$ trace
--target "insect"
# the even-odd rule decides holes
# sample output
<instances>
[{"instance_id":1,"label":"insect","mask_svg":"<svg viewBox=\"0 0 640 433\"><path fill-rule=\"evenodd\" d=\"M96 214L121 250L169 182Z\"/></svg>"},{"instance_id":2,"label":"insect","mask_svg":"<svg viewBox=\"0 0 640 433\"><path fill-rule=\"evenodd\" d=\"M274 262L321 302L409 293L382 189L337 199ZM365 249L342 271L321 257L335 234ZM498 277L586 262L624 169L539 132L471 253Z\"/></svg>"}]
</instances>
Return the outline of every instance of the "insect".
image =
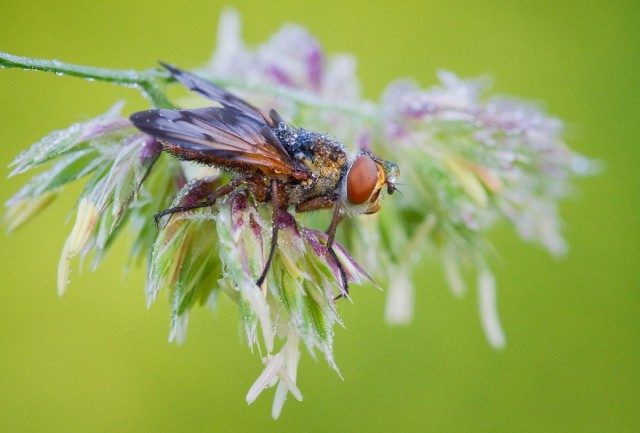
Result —
<instances>
[{"instance_id":1,"label":"insect","mask_svg":"<svg viewBox=\"0 0 640 433\"><path fill-rule=\"evenodd\" d=\"M267 275L278 241L278 215L293 206L296 212L303 212L333 208L333 216L327 232L327 250L338 267L342 280L341 297L348 296L348 284L346 274L333 248L337 226L345 216L376 213L380 208L383 191L391 195L396 189L395 182L400 173L396 164L384 160L366 150L362 150L353 157L349 157L343 144L325 134L294 127L283 120L275 110L265 113L224 89L186 71L161 63L177 81L192 91L220 104L222 107L207 107L187 110L155 109L135 113L129 118L137 128L159 140L164 150L180 159L217 167L231 172L233 176L230 182L220 187L203 201L185 206L174 207L158 212L155 217L157 223L163 216L213 205L220 198L240 188L248 189L258 202L270 202L272 206L272 237L269 254L263 270L256 283L260 287Z\"/></svg>"}]
</instances>

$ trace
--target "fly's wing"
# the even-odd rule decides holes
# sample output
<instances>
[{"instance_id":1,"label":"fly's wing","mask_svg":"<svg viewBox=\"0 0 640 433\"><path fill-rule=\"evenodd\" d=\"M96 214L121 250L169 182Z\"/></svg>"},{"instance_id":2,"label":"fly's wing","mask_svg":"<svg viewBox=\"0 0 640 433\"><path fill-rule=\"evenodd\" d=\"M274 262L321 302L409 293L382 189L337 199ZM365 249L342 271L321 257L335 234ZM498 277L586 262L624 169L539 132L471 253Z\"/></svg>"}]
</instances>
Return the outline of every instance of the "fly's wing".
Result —
<instances>
[{"instance_id":1,"label":"fly's wing","mask_svg":"<svg viewBox=\"0 0 640 433\"><path fill-rule=\"evenodd\" d=\"M258 109L225 89L220 87L189 72L182 70L171 65L160 62L161 65L168 70L175 79L190 90L206 98L219 103L224 107L236 109L253 118L259 121L266 121L269 126L275 126L276 124L272 118Z\"/></svg>"},{"instance_id":2,"label":"fly's wing","mask_svg":"<svg viewBox=\"0 0 640 433\"><path fill-rule=\"evenodd\" d=\"M247 169L257 169L268 175L285 174L304 180L308 175L296 169L292 159L264 121L259 120L236 108L209 107L190 110L170 110L166 109L150 110L135 113L129 118L138 129L162 141L166 150L182 159L221 167Z\"/></svg>"}]
</instances>

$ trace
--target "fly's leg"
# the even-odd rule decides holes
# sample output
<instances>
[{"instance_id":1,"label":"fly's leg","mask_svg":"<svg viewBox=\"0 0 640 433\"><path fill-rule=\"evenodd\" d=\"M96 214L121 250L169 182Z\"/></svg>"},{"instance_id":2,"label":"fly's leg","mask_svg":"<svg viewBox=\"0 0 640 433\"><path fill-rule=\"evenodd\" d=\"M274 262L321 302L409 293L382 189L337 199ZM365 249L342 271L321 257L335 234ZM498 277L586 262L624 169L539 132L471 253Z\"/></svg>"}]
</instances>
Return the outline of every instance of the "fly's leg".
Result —
<instances>
[{"instance_id":1,"label":"fly's leg","mask_svg":"<svg viewBox=\"0 0 640 433\"><path fill-rule=\"evenodd\" d=\"M295 207L296 212L300 213L322 209L328 209L333 208L338 198L334 196L319 196L321 197L312 198L297 204Z\"/></svg>"},{"instance_id":2,"label":"fly's leg","mask_svg":"<svg viewBox=\"0 0 640 433\"><path fill-rule=\"evenodd\" d=\"M207 196L206 201L183 206L178 206L170 208L157 212L153 217L157 228L160 220L163 216L187 211L199 208L211 206L215 205L216 200L232 192L244 182L244 179L236 179L222 186L212 193Z\"/></svg>"},{"instance_id":3,"label":"fly's leg","mask_svg":"<svg viewBox=\"0 0 640 433\"><path fill-rule=\"evenodd\" d=\"M273 209L272 222L272 234L270 250L265 266L261 275L255 283L260 287L261 287L265 279L272 262L278 242L279 220L280 205L279 186L277 179L272 179L271 184L271 200Z\"/></svg>"},{"instance_id":4,"label":"fly's leg","mask_svg":"<svg viewBox=\"0 0 640 433\"><path fill-rule=\"evenodd\" d=\"M296 212L304 212L333 207L334 209L332 220L329 228L326 232L328 236L326 246L330 255L334 261L339 271L342 281L341 295L336 296L335 300L348 297L349 291L347 276L345 271L333 248L336 230L338 225L343 218L340 212L340 203L337 196L330 195L313 198L299 203L296 207Z\"/></svg>"},{"instance_id":5,"label":"fly's leg","mask_svg":"<svg viewBox=\"0 0 640 433\"><path fill-rule=\"evenodd\" d=\"M347 276L345 271L333 248L334 239L337 227L343 217L340 213L340 201L336 202L332 219L330 226L327 232L328 237L326 245L329 253L334 260L337 266L341 276L343 286L340 294L333 299L335 300L348 297L349 291Z\"/></svg>"}]
</instances>

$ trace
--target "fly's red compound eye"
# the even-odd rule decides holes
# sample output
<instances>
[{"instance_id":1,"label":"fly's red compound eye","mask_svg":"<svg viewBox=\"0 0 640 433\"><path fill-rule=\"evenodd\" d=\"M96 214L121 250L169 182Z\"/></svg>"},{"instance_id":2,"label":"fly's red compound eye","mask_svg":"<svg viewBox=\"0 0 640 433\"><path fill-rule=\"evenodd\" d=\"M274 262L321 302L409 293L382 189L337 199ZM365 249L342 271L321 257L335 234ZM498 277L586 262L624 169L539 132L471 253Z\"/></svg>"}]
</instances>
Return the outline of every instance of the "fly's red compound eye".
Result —
<instances>
[{"instance_id":1,"label":"fly's red compound eye","mask_svg":"<svg viewBox=\"0 0 640 433\"><path fill-rule=\"evenodd\" d=\"M369 155L361 155L356 158L347 176L346 182L347 190L347 198L349 202L356 205L365 203L372 194L376 186L378 179L378 167L374 160Z\"/></svg>"}]
</instances>

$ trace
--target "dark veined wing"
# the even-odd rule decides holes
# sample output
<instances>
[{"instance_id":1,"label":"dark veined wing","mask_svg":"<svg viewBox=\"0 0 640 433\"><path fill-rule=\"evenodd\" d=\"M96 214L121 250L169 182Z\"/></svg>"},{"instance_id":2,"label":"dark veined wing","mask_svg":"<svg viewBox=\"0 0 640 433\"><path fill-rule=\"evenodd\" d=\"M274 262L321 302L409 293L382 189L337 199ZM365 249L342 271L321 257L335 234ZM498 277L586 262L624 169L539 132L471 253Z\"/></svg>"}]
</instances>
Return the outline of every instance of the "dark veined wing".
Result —
<instances>
[{"instance_id":1,"label":"dark veined wing","mask_svg":"<svg viewBox=\"0 0 640 433\"><path fill-rule=\"evenodd\" d=\"M261 111L257 108L223 88L201 78L194 74L180 69L166 63L160 62L161 65L168 70L175 79L190 90L206 98L219 103L225 107L230 108L234 108L255 119L261 121L266 121L269 126L275 126L276 124L272 118Z\"/></svg>"},{"instance_id":2,"label":"dark veined wing","mask_svg":"<svg viewBox=\"0 0 640 433\"><path fill-rule=\"evenodd\" d=\"M165 149L179 158L227 168L256 168L269 175L281 174L290 175L299 179L308 178L307 174L297 170L291 158L265 122L257 119L235 108L206 107L192 110L173 110L165 109L141 111L133 114L130 119L138 129L164 142Z\"/></svg>"}]
</instances>

